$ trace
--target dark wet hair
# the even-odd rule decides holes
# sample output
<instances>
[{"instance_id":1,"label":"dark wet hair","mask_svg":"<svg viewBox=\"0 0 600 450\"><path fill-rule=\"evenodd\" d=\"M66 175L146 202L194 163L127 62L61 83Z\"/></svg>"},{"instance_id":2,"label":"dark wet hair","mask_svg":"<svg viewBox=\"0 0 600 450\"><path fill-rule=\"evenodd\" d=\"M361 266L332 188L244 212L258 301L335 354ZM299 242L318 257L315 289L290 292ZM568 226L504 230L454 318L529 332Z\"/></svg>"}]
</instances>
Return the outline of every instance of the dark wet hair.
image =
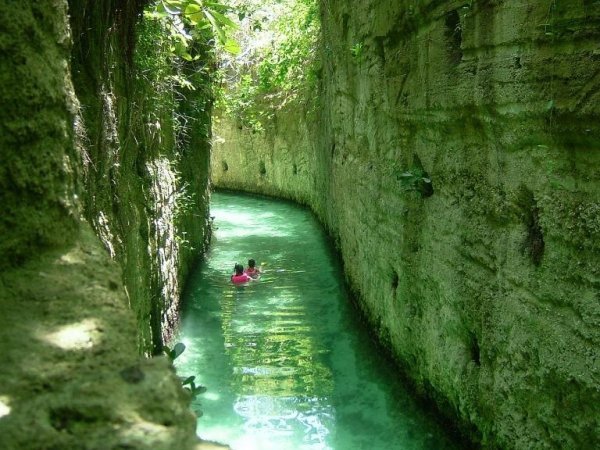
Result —
<instances>
[{"instance_id":1,"label":"dark wet hair","mask_svg":"<svg viewBox=\"0 0 600 450\"><path fill-rule=\"evenodd\" d=\"M235 264L234 269L236 273L236 275L242 275L243 273L244 268L243 265L239 264Z\"/></svg>"},{"instance_id":2,"label":"dark wet hair","mask_svg":"<svg viewBox=\"0 0 600 450\"><path fill-rule=\"evenodd\" d=\"M256 263L254 259L249 259L248 261L248 265L250 268L254 268Z\"/></svg>"}]
</instances>

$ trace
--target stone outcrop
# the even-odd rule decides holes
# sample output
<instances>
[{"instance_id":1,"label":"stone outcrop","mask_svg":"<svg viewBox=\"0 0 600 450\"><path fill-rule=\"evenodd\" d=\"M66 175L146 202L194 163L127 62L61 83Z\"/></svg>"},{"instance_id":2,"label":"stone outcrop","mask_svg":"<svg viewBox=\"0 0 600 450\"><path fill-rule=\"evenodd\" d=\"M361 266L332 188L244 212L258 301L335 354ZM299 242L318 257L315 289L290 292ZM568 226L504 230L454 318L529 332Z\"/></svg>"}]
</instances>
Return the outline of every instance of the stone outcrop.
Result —
<instances>
[{"instance_id":1,"label":"stone outcrop","mask_svg":"<svg viewBox=\"0 0 600 450\"><path fill-rule=\"evenodd\" d=\"M140 21L141 1L130 1L118 6L112 2L72 1L70 7L74 43L72 54L73 76L76 94L81 105L76 119L77 143L81 153L84 185L83 200L85 217L91 223L112 257L120 263L130 303L138 319L140 348L146 352L159 353L176 325L179 297L187 270L204 249L208 217L208 180L210 117L210 99L195 92L185 92L186 102L177 101L173 85L167 81L174 74L172 66L162 67L169 56L162 30ZM186 122L187 127L178 122L178 118ZM189 103L196 105L192 112Z\"/></svg>"},{"instance_id":2,"label":"stone outcrop","mask_svg":"<svg viewBox=\"0 0 600 450\"><path fill-rule=\"evenodd\" d=\"M0 375L0 447L9 450L34 449L91 449L124 448L147 449L195 449L199 443L194 434L196 419L189 408L189 398L181 388L180 382L167 358L141 358L138 354L135 317L129 309L123 288L119 268L108 256L89 226L83 222L71 245L39 254L20 267L3 271L0 277L0 337L4 364Z\"/></svg>"},{"instance_id":3,"label":"stone outcrop","mask_svg":"<svg viewBox=\"0 0 600 450\"><path fill-rule=\"evenodd\" d=\"M455 420L471 438L487 448L594 448L600 446L598 419L600 415L600 130L600 55L597 44L600 37L600 4L594 2L422 1L380 1L350 2L322 1L322 86L317 111L307 114L297 106L279 111L262 136L223 119L216 132L212 169L214 185L291 198L310 205L330 231L340 249L350 284L381 341L391 350L414 386Z\"/></svg>"}]
</instances>

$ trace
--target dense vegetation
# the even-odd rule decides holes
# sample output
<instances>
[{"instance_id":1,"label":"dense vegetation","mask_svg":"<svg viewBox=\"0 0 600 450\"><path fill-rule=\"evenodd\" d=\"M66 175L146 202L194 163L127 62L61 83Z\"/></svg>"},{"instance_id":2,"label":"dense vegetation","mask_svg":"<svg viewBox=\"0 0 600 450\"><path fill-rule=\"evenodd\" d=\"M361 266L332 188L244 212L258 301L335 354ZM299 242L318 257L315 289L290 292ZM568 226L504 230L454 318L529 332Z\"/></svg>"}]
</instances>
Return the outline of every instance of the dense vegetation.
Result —
<instances>
[{"instance_id":1,"label":"dense vegetation","mask_svg":"<svg viewBox=\"0 0 600 450\"><path fill-rule=\"evenodd\" d=\"M152 4L145 12L147 26L142 31L138 55L144 55L146 46L158 45L164 48L175 67L181 66L183 62L197 62L192 71L188 71L185 77L178 69L174 75L164 72L164 59L159 61L143 60L141 66L144 71L162 76L162 85L193 90L201 86L208 86L207 76L214 81L217 108L223 113L236 118L239 124L255 131L263 130L264 120L270 117L273 112L291 102L304 101L311 96L301 95L315 88L319 70L316 55L319 31L318 3L314 0L231 0L225 4L202 0L161 0ZM157 29L158 23L163 32L161 37Z\"/></svg>"},{"instance_id":2,"label":"dense vegetation","mask_svg":"<svg viewBox=\"0 0 600 450\"><path fill-rule=\"evenodd\" d=\"M235 33L242 50L238 56L220 52L220 88L217 92L217 107L225 115L235 118L240 126L247 127L255 131L262 131L266 120L277 110L291 102L302 102L311 97L305 94L315 88L319 70L316 52L320 27L317 1L313 0L233 0L232 5L240 23L240 29Z\"/></svg>"}]
</instances>

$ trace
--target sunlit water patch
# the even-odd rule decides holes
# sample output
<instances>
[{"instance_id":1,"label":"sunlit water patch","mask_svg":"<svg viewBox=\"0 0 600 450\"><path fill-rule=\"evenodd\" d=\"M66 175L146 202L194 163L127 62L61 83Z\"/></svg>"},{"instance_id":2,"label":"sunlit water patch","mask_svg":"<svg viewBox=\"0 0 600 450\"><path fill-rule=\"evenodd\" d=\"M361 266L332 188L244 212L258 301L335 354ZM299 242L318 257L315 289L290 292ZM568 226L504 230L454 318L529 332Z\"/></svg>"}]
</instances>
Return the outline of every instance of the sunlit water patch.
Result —
<instances>
[{"instance_id":1,"label":"sunlit water patch","mask_svg":"<svg viewBox=\"0 0 600 450\"><path fill-rule=\"evenodd\" d=\"M227 443L235 450L314 450L459 449L414 403L394 375L394 370L378 353L349 304L340 267L319 225L309 211L284 202L216 192L210 205L216 228L210 251L201 267L192 275L187 290L180 339L188 348L175 362L180 375L196 375L198 382L209 389L194 402L194 410L203 412L196 431L202 438ZM246 286L233 286L228 279L236 262L246 264L252 257L265 268L261 279Z\"/></svg>"}]
</instances>

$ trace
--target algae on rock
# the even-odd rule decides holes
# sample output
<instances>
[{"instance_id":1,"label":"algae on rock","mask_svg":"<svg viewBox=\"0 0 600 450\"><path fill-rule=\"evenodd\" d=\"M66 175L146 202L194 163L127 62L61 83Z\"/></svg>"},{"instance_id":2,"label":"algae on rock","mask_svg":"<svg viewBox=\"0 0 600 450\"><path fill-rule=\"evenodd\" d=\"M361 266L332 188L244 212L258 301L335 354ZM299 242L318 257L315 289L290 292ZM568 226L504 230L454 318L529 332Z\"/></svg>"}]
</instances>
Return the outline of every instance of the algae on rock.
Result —
<instances>
[{"instance_id":1,"label":"algae on rock","mask_svg":"<svg viewBox=\"0 0 600 450\"><path fill-rule=\"evenodd\" d=\"M109 14L103 16L101 5L84 5L73 1L73 35L84 35L87 29L110 30L76 41L72 60L76 93L84 106L80 109L81 147L85 163L85 215L123 269L123 277L131 305L138 318L140 347L143 351L158 354L176 326L179 301L183 280L193 261L204 250L208 220L208 168L210 128L210 89L200 89L178 94L176 80L179 70L170 59L169 43L160 24L152 19L140 19L141 7L132 2L122 9L117 8ZM195 108L185 107L193 101ZM207 79L198 81L206 85Z\"/></svg>"}]
</instances>

